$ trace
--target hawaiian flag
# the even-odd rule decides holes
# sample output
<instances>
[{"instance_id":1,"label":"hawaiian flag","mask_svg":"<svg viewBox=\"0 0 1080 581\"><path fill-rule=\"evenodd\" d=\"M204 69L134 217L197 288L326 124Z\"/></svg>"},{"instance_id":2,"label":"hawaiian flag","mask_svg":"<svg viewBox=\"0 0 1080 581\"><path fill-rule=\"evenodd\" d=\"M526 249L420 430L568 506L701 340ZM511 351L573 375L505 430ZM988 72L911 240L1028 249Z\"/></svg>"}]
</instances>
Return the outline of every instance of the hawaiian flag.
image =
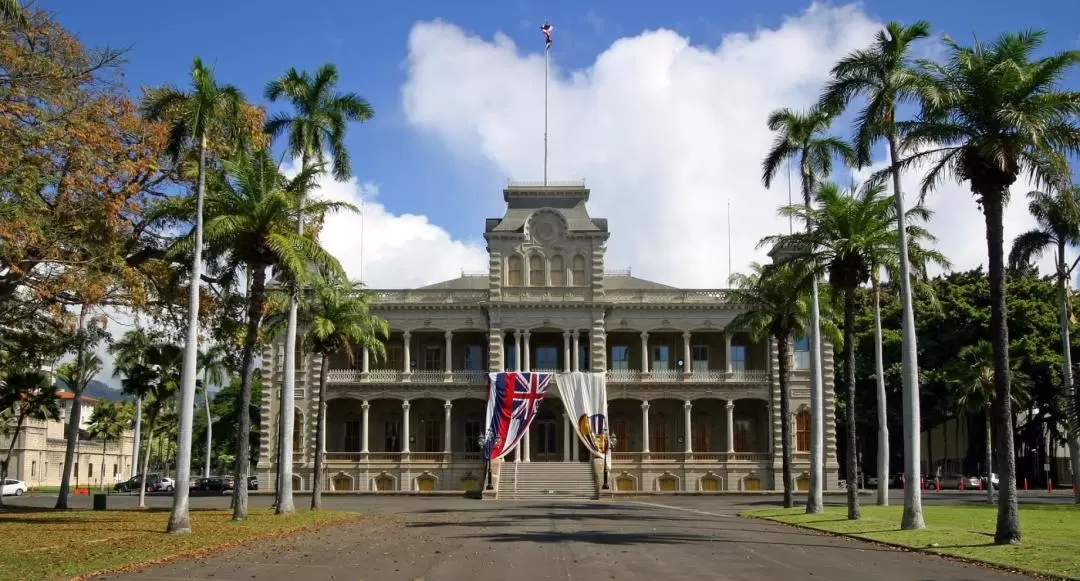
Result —
<instances>
[{"instance_id":1,"label":"hawaiian flag","mask_svg":"<svg viewBox=\"0 0 1080 581\"><path fill-rule=\"evenodd\" d=\"M549 50L551 46L552 42L552 36L553 26L548 23L544 23L540 28L545 36L545 50Z\"/></svg>"},{"instance_id":2,"label":"hawaiian flag","mask_svg":"<svg viewBox=\"0 0 1080 581\"><path fill-rule=\"evenodd\" d=\"M518 372L489 373L488 386L489 390L486 419L487 430L484 446L484 453L487 460L502 458L508 453L514 450L535 417L540 403L545 396L553 375L549 373Z\"/></svg>"}]
</instances>

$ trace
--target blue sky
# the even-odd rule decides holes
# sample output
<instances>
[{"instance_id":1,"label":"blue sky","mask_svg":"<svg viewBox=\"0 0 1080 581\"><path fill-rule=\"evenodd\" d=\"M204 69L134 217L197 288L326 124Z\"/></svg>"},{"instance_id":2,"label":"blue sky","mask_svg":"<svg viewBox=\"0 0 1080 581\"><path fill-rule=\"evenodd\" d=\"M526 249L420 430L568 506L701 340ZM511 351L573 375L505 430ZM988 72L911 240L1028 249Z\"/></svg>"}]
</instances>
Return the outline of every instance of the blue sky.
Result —
<instances>
[{"instance_id":1,"label":"blue sky","mask_svg":"<svg viewBox=\"0 0 1080 581\"><path fill-rule=\"evenodd\" d=\"M439 141L409 126L404 116L400 89L406 81L407 38L415 22L442 19L489 40L498 29L516 41L519 51L540 51L543 42L537 26L547 18L556 26L556 56L565 69L586 68L617 39L664 26L690 38L692 44L717 45L726 34L778 26L784 16L804 11L809 4L788 0L761 2L643 1L571 1L369 2L311 0L301 3L272 0L253 2L192 1L175 3L118 0L103 2L43 0L40 5L57 13L60 21L90 45L132 46L125 76L131 88L168 82L184 84L193 55L215 64L219 79L239 86L249 98L261 102L264 83L291 66L309 70L328 60L339 66L342 88L358 92L374 104L377 114L372 124L352 127L348 140L358 177L381 185L381 201L393 213L412 212L429 216L457 238L476 238L482 225L481 217L499 212L501 173L482 160L466 163ZM1002 0L871 1L860 4L871 17L879 20L928 18L936 29L967 40L974 31L984 38L1023 26L1049 30L1048 48L1058 49L1077 46L1080 4L1063 0L1043 0L1019 4Z\"/></svg>"}]
</instances>

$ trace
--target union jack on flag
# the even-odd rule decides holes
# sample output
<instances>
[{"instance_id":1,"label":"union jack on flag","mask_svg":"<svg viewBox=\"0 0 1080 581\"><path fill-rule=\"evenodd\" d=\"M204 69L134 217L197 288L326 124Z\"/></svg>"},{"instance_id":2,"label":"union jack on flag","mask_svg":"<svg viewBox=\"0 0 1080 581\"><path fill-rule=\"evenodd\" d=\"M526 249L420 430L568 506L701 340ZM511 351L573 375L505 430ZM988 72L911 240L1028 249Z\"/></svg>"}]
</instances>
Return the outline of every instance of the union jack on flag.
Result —
<instances>
[{"instance_id":1,"label":"union jack on flag","mask_svg":"<svg viewBox=\"0 0 1080 581\"><path fill-rule=\"evenodd\" d=\"M552 373L518 372L504 372L489 374L489 390L487 406L487 431L488 437L484 447L485 459L500 459L514 449L535 417L540 403L544 398L551 383Z\"/></svg>"}]
</instances>

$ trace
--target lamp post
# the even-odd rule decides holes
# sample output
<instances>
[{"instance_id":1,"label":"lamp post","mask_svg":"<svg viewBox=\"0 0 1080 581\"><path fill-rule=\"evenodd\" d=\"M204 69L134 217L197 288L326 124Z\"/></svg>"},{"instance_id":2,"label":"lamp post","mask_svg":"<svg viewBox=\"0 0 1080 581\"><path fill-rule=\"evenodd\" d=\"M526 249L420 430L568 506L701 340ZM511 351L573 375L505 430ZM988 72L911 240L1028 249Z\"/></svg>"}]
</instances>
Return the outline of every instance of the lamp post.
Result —
<instances>
[{"instance_id":1,"label":"lamp post","mask_svg":"<svg viewBox=\"0 0 1080 581\"><path fill-rule=\"evenodd\" d=\"M489 490L493 489L491 481L490 464L490 458L488 458L487 444L490 436L490 430L488 430L478 436L478 444L481 451L485 458L484 479L483 489Z\"/></svg>"},{"instance_id":2,"label":"lamp post","mask_svg":"<svg viewBox=\"0 0 1080 581\"><path fill-rule=\"evenodd\" d=\"M602 489L606 490L610 490L609 478L610 464L610 452L617 442L617 437L605 428L605 436L604 440L605 444L604 449L604 476Z\"/></svg>"}]
</instances>

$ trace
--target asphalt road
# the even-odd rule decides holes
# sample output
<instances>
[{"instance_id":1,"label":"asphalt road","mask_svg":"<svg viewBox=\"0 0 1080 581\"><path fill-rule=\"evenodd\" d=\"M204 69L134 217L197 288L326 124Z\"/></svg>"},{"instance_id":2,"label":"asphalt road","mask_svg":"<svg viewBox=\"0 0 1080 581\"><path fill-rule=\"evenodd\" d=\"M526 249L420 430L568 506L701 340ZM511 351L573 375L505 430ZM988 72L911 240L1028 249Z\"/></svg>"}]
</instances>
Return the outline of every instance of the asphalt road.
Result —
<instances>
[{"instance_id":1,"label":"asphalt road","mask_svg":"<svg viewBox=\"0 0 1080 581\"><path fill-rule=\"evenodd\" d=\"M188 579L295 581L350 580L387 581L407 580L536 581L581 579L769 581L795 579L902 581L1017 581L1025 577L942 559L799 530L791 527L736 517L738 509L765 500L742 497L651 497L613 502L545 503L484 502L453 497L336 497L327 497L327 508L363 511L370 516L358 523L332 527L223 552L208 558L181 561L126 575L101 577L109 580L174 581ZM228 504L225 498L195 499L196 506ZM256 497L254 505L268 504L269 497ZM157 497L152 503L167 504L168 498Z\"/></svg>"}]
</instances>

